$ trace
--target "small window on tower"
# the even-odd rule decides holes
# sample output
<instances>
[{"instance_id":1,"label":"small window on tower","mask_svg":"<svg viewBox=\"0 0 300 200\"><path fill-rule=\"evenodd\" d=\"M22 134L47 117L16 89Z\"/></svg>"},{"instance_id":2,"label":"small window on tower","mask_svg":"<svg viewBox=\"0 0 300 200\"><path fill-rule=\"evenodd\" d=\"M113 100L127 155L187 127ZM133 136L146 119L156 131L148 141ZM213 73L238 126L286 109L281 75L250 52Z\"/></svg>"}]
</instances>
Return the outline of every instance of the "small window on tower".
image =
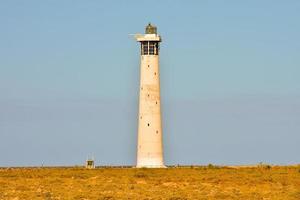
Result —
<instances>
[{"instance_id":1,"label":"small window on tower","mask_svg":"<svg viewBox=\"0 0 300 200\"><path fill-rule=\"evenodd\" d=\"M149 122L148 125L147 123L148 127L150 126Z\"/></svg>"}]
</instances>

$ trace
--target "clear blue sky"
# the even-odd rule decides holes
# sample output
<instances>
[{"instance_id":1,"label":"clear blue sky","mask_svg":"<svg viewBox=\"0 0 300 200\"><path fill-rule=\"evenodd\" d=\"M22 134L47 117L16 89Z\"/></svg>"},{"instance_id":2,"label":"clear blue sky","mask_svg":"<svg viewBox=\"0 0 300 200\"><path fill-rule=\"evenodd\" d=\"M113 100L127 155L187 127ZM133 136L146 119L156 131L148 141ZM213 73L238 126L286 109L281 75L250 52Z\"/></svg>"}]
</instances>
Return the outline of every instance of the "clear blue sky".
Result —
<instances>
[{"instance_id":1,"label":"clear blue sky","mask_svg":"<svg viewBox=\"0 0 300 200\"><path fill-rule=\"evenodd\" d=\"M129 34L144 32L144 26L149 22L155 24L163 38L160 63L165 157L166 164L255 164L259 162L278 164L300 163L300 11L300 0L207 1L95 1L64 0L48 1L30 0L26 1L4 0L0 3L0 166L47 165L65 165L82 164L87 156L94 156L98 165L130 165L135 163L139 75L139 46Z\"/></svg>"}]
</instances>

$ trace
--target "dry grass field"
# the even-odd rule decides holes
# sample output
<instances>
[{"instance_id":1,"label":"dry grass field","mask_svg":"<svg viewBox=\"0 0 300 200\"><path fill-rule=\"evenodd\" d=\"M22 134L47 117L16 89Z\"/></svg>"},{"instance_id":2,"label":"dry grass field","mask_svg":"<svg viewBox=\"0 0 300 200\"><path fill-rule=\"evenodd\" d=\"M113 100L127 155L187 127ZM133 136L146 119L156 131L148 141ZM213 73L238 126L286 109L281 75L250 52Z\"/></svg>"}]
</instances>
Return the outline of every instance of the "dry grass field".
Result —
<instances>
[{"instance_id":1,"label":"dry grass field","mask_svg":"<svg viewBox=\"0 0 300 200\"><path fill-rule=\"evenodd\" d=\"M42 199L40 200L60 199L65 200L74 199L78 200L89 199L109 200L116 199L167 199L171 200L190 199L228 199L251 200L256 199L269 200L284 200L288 199L295 200L300 200L300 166L273 167L267 166L235 168L227 167L215 167L210 165L206 167L190 167L159 169L110 168L85 169L80 167L68 168L0 168L0 199L25 200Z\"/></svg>"}]
</instances>

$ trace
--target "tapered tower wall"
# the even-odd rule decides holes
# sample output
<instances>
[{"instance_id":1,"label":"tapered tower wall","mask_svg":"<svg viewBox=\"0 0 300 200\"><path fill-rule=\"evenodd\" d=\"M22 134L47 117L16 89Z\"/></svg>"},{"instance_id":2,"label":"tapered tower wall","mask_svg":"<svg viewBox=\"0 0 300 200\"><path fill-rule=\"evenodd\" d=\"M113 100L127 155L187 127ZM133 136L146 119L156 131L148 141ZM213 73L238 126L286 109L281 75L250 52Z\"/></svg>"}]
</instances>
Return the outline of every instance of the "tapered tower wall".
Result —
<instances>
[{"instance_id":1,"label":"tapered tower wall","mask_svg":"<svg viewBox=\"0 0 300 200\"><path fill-rule=\"evenodd\" d=\"M145 34L144 36L140 36L136 39L141 42L141 63L140 67L139 110L138 133L137 156L137 167L153 167L155 168L164 167L163 154L162 131L161 114L160 91L159 68L159 47L160 37L156 34L150 33L152 34Z\"/></svg>"}]
</instances>

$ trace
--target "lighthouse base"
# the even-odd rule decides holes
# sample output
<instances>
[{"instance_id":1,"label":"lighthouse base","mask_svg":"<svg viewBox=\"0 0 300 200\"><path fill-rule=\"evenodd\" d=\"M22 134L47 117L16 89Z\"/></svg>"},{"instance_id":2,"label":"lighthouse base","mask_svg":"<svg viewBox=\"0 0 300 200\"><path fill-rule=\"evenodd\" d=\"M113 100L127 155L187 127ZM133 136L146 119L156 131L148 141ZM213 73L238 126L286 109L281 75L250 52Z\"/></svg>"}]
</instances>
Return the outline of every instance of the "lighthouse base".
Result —
<instances>
[{"instance_id":1,"label":"lighthouse base","mask_svg":"<svg viewBox=\"0 0 300 200\"><path fill-rule=\"evenodd\" d=\"M164 165L137 165L136 168L168 168Z\"/></svg>"},{"instance_id":2,"label":"lighthouse base","mask_svg":"<svg viewBox=\"0 0 300 200\"><path fill-rule=\"evenodd\" d=\"M139 158L137 164L136 168L166 168L166 167L163 163L162 159L158 159L152 158L152 159L147 158L141 159L143 158Z\"/></svg>"}]
</instances>

